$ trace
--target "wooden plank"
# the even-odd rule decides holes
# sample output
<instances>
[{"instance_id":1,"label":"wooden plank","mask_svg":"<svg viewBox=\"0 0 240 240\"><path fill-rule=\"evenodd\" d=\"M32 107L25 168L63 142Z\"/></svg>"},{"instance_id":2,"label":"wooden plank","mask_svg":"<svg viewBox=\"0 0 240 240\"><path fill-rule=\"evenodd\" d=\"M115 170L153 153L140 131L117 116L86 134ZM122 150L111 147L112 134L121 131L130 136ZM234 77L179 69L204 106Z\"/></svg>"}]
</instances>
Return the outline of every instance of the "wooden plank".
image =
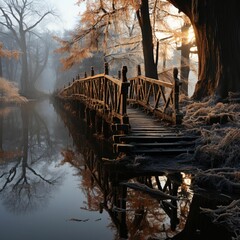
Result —
<instances>
[{"instance_id":1,"label":"wooden plank","mask_svg":"<svg viewBox=\"0 0 240 240\"><path fill-rule=\"evenodd\" d=\"M117 153L121 152L128 153L132 152L134 148L134 145L130 144L124 144L118 143L113 145L114 149L115 152Z\"/></svg>"},{"instance_id":2,"label":"wooden plank","mask_svg":"<svg viewBox=\"0 0 240 240\"><path fill-rule=\"evenodd\" d=\"M157 189L153 189L144 184L139 183L135 183L125 182L124 183L120 183L120 185L122 185L127 186L127 187L132 189L141 191L150 195L153 197L154 197L161 200L171 199L172 200L177 200L178 198L178 197L167 194L162 191Z\"/></svg>"},{"instance_id":3,"label":"wooden plank","mask_svg":"<svg viewBox=\"0 0 240 240\"><path fill-rule=\"evenodd\" d=\"M169 88L173 88L173 84L172 83L159 80L153 79L154 78L150 78L143 76L139 76L135 78L128 79L129 81L133 81L137 78L138 79L140 79L147 82L157 84L155 85L159 85Z\"/></svg>"},{"instance_id":4,"label":"wooden plank","mask_svg":"<svg viewBox=\"0 0 240 240\"><path fill-rule=\"evenodd\" d=\"M194 149L192 148L188 148L172 149L155 148L153 149L146 150L142 149L137 149L133 150L133 152L131 153L140 154L150 155L154 155L158 154L162 156L163 155L177 155L185 153L193 153L194 151Z\"/></svg>"},{"instance_id":5,"label":"wooden plank","mask_svg":"<svg viewBox=\"0 0 240 240\"><path fill-rule=\"evenodd\" d=\"M114 131L114 132L122 130L126 132L128 131L130 126L128 125L130 124L112 124L111 127L112 131Z\"/></svg>"},{"instance_id":6,"label":"wooden plank","mask_svg":"<svg viewBox=\"0 0 240 240\"><path fill-rule=\"evenodd\" d=\"M113 135L112 138L114 143L120 143L120 138L126 136L125 134L122 134L118 135Z\"/></svg>"},{"instance_id":7,"label":"wooden plank","mask_svg":"<svg viewBox=\"0 0 240 240\"><path fill-rule=\"evenodd\" d=\"M180 141L178 142L173 142L169 143L165 142L161 143L136 143L134 144L135 148L139 148L143 149L150 148L171 148L175 147L173 148L186 147L184 148L188 147L193 146L195 145L195 141L190 141L188 142L184 141Z\"/></svg>"},{"instance_id":8,"label":"wooden plank","mask_svg":"<svg viewBox=\"0 0 240 240\"><path fill-rule=\"evenodd\" d=\"M132 130L137 131L145 130L148 131L154 131L159 129L160 130L167 130L165 129L176 131L180 131L175 128L158 125L159 126L154 125L150 127L149 126L133 127L132 126Z\"/></svg>"},{"instance_id":9,"label":"wooden plank","mask_svg":"<svg viewBox=\"0 0 240 240\"><path fill-rule=\"evenodd\" d=\"M175 135L180 134L182 134L182 132L176 131L178 130L173 131L170 129L158 128L154 129L148 128L143 129L137 128L139 129L131 128L131 132L134 133L145 133L147 135L149 133L156 133L167 132L171 132L177 134Z\"/></svg>"},{"instance_id":10,"label":"wooden plank","mask_svg":"<svg viewBox=\"0 0 240 240\"><path fill-rule=\"evenodd\" d=\"M119 140L125 142L125 143L129 143L134 142L139 143L144 142L142 143L161 142L159 143L168 142L187 141L192 141L196 139L196 137L192 136L167 136L163 137L159 136L124 136L125 137L120 137Z\"/></svg>"},{"instance_id":11,"label":"wooden plank","mask_svg":"<svg viewBox=\"0 0 240 240\"><path fill-rule=\"evenodd\" d=\"M122 84L122 81L121 81L118 79L112 77L108 75L104 75L106 79L110 80L110 81L119 86L123 85Z\"/></svg>"},{"instance_id":12,"label":"wooden plank","mask_svg":"<svg viewBox=\"0 0 240 240\"><path fill-rule=\"evenodd\" d=\"M167 130L163 131L165 130L160 130L162 131L146 131L148 132L144 131L131 131L129 135L134 136L163 136L168 135L177 136L181 136L184 134L180 133L179 133Z\"/></svg>"}]
</instances>

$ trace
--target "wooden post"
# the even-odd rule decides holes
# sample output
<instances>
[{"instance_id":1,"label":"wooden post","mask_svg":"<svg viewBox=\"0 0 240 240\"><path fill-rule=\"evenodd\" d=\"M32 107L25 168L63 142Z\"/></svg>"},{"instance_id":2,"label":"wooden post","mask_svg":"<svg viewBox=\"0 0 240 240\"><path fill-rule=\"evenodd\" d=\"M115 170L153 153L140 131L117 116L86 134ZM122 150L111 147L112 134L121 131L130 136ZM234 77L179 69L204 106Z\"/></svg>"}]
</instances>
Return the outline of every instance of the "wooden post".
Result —
<instances>
[{"instance_id":1,"label":"wooden post","mask_svg":"<svg viewBox=\"0 0 240 240\"><path fill-rule=\"evenodd\" d=\"M121 71L118 71L118 78L120 81L121 77Z\"/></svg>"},{"instance_id":2,"label":"wooden post","mask_svg":"<svg viewBox=\"0 0 240 240\"><path fill-rule=\"evenodd\" d=\"M182 115L179 111L179 87L180 83L178 77L178 69L176 68L173 69L174 85L174 110L175 124L181 124L182 120Z\"/></svg>"},{"instance_id":3,"label":"wooden post","mask_svg":"<svg viewBox=\"0 0 240 240\"><path fill-rule=\"evenodd\" d=\"M91 76L94 76L94 69L92 65L91 70Z\"/></svg>"},{"instance_id":4,"label":"wooden post","mask_svg":"<svg viewBox=\"0 0 240 240\"><path fill-rule=\"evenodd\" d=\"M109 75L109 66L107 62L105 62L104 69L104 73L105 75Z\"/></svg>"},{"instance_id":5,"label":"wooden post","mask_svg":"<svg viewBox=\"0 0 240 240\"><path fill-rule=\"evenodd\" d=\"M120 113L122 116L123 117L127 112L127 102L128 88L130 84L128 83L127 82L127 75L126 77L127 71L127 66L123 66L122 71L122 75L121 79L122 83L121 90L121 106Z\"/></svg>"},{"instance_id":6,"label":"wooden post","mask_svg":"<svg viewBox=\"0 0 240 240\"><path fill-rule=\"evenodd\" d=\"M102 82L103 86L103 92L102 90L104 104L108 103L107 102L107 93L106 95L107 87L107 80L104 76L103 80L103 84ZM107 62L105 62L104 65L104 73L105 75L109 75L109 66ZM103 110L105 113L105 106Z\"/></svg>"},{"instance_id":7,"label":"wooden post","mask_svg":"<svg viewBox=\"0 0 240 240\"><path fill-rule=\"evenodd\" d=\"M96 114L95 117L95 125L96 133L101 134L102 132L102 121L103 121L101 116L100 116Z\"/></svg>"},{"instance_id":8,"label":"wooden post","mask_svg":"<svg viewBox=\"0 0 240 240\"><path fill-rule=\"evenodd\" d=\"M87 78L87 73L85 71L84 77Z\"/></svg>"},{"instance_id":9,"label":"wooden post","mask_svg":"<svg viewBox=\"0 0 240 240\"><path fill-rule=\"evenodd\" d=\"M137 65L137 75L140 76L141 74L141 66L139 65Z\"/></svg>"},{"instance_id":10,"label":"wooden post","mask_svg":"<svg viewBox=\"0 0 240 240\"><path fill-rule=\"evenodd\" d=\"M174 108L177 113L179 110L179 84L178 73L178 69L176 68L173 69L174 85Z\"/></svg>"},{"instance_id":11,"label":"wooden post","mask_svg":"<svg viewBox=\"0 0 240 240\"><path fill-rule=\"evenodd\" d=\"M127 82L127 76L126 78L127 70L128 72L127 66L123 66L122 71L122 82Z\"/></svg>"},{"instance_id":12,"label":"wooden post","mask_svg":"<svg viewBox=\"0 0 240 240\"><path fill-rule=\"evenodd\" d=\"M95 126L96 121L95 123L96 117L96 110L92 109L89 111L90 119L90 127L95 131L96 131Z\"/></svg>"},{"instance_id":13,"label":"wooden post","mask_svg":"<svg viewBox=\"0 0 240 240\"><path fill-rule=\"evenodd\" d=\"M85 109L85 116L86 122L88 127L90 127L91 123L90 114L90 110L87 106Z\"/></svg>"},{"instance_id":14,"label":"wooden post","mask_svg":"<svg viewBox=\"0 0 240 240\"><path fill-rule=\"evenodd\" d=\"M80 118L84 119L85 117L85 105L83 103L79 102L79 114Z\"/></svg>"},{"instance_id":15,"label":"wooden post","mask_svg":"<svg viewBox=\"0 0 240 240\"><path fill-rule=\"evenodd\" d=\"M76 80L73 78L72 82L74 82Z\"/></svg>"},{"instance_id":16,"label":"wooden post","mask_svg":"<svg viewBox=\"0 0 240 240\"><path fill-rule=\"evenodd\" d=\"M102 131L103 135L105 138L109 138L110 136L109 124L104 120L103 119L102 126Z\"/></svg>"}]
</instances>

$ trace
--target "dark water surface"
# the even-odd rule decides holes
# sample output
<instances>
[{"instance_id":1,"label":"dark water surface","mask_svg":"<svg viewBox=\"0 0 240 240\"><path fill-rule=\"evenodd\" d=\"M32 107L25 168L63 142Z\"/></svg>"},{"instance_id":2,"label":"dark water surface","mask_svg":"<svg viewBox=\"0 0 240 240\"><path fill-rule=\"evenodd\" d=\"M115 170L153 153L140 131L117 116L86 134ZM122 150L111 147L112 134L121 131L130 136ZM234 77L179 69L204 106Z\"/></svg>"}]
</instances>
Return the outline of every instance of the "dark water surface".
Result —
<instances>
[{"instance_id":1,"label":"dark water surface","mask_svg":"<svg viewBox=\"0 0 240 240\"><path fill-rule=\"evenodd\" d=\"M64 125L62 121L56 114L53 108L48 101L37 103L31 103L23 109L17 107L5 110L1 115L2 122L1 133L1 146L2 144L0 171L0 240L35 239L109 239L113 239L116 231L111 225L110 218L106 212L82 210L81 208L89 209L88 202L88 194L83 182L83 177L79 174L79 170L67 163L60 164L65 157L60 153L70 149L74 151L73 141ZM74 221L71 219L85 220L84 222Z\"/></svg>"},{"instance_id":2,"label":"dark water surface","mask_svg":"<svg viewBox=\"0 0 240 240\"><path fill-rule=\"evenodd\" d=\"M118 171L114 166L108 167L100 162L101 157L108 157L112 155L109 144L103 143L90 135L84 123L71 121L66 113L61 112L56 113L50 102L46 100L41 102L32 102L23 107L14 107L1 109L0 118L0 240L13 240L22 239L26 240L73 239L128 239L164 239L175 234L183 228L185 223L190 204L191 194L187 192L187 184L183 182L176 184L177 180L182 174L168 178L164 176L140 176L130 173L126 176L123 170ZM137 178L141 182L150 186L159 184L163 187L180 191L181 200L176 203L176 201L160 201L160 200L118 184L119 179L133 182ZM128 175L132 175L132 180ZM174 209L174 204L178 207Z\"/></svg>"}]
</instances>

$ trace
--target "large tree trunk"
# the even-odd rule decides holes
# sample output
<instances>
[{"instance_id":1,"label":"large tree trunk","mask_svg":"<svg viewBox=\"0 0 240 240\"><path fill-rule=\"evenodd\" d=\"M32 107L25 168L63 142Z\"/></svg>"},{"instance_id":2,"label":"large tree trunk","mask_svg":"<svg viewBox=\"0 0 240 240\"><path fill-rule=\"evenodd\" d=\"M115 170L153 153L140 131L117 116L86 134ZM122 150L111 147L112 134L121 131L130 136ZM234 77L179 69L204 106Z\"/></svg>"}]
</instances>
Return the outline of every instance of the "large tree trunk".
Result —
<instances>
[{"instance_id":1,"label":"large tree trunk","mask_svg":"<svg viewBox=\"0 0 240 240\"><path fill-rule=\"evenodd\" d=\"M140 27L141 27L142 39L143 52L144 58L145 76L156 79L158 78L157 70L157 66L154 61L154 47L153 43L152 30L150 18L149 13L149 5L148 0L142 0L142 3L140 9L139 9L137 14Z\"/></svg>"},{"instance_id":2,"label":"large tree trunk","mask_svg":"<svg viewBox=\"0 0 240 240\"><path fill-rule=\"evenodd\" d=\"M198 48L199 62L199 79L197 83L193 97L196 99L200 99L206 96L216 95L221 98L226 98L229 92L240 92L240 83L239 79L240 75L240 51L239 53L240 45L240 29L239 6L239 0L233 0L229 3L221 2L217 0L191 0L167 0L172 3L187 15L190 19L194 29L196 37L196 43Z\"/></svg>"}]
</instances>

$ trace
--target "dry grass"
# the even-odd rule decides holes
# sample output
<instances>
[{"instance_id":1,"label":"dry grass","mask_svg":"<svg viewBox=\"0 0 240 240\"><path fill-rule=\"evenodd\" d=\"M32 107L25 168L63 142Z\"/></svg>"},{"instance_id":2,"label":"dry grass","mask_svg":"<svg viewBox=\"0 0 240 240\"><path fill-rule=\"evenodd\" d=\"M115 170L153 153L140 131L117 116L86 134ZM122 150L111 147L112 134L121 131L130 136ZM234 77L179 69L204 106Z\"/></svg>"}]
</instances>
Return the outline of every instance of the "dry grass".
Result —
<instances>
[{"instance_id":1,"label":"dry grass","mask_svg":"<svg viewBox=\"0 0 240 240\"><path fill-rule=\"evenodd\" d=\"M27 102L27 99L19 94L18 89L15 85L14 83L10 82L3 78L0 78L0 103L15 103L19 104Z\"/></svg>"},{"instance_id":2,"label":"dry grass","mask_svg":"<svg viewBox=\"0 0 240 240\"><path fill-rule=\"evenodd\" d=\"M213 223L224 226L225 227L231 232L234 234L233 240L239 240L240 238L240 217L239 219L240 211L240 200L233 200L232 203L227 206L219 206L216 210L208 209L202 209L202 211L206 214L212 219Z\"/></svg>"},{"instance_id":3,"label":"dry grass","mask_svg":"<svg viewBox=\"0 0 240 240\"><path fill-rule=\"evenodd\" d=\"M188 100L190 99L183 98L182 106L183 106L185 116L183 120L183 125L191 132L196 132L200 134L200 138L199 145L195 154L195 158L201 163L203 163L213 167L224 166L239 167L240 165L240 104L236 103L223 103L221 102L215 103L214 99L207 99L201 102L195 102Z\"/></svg>"}]
</instances>

